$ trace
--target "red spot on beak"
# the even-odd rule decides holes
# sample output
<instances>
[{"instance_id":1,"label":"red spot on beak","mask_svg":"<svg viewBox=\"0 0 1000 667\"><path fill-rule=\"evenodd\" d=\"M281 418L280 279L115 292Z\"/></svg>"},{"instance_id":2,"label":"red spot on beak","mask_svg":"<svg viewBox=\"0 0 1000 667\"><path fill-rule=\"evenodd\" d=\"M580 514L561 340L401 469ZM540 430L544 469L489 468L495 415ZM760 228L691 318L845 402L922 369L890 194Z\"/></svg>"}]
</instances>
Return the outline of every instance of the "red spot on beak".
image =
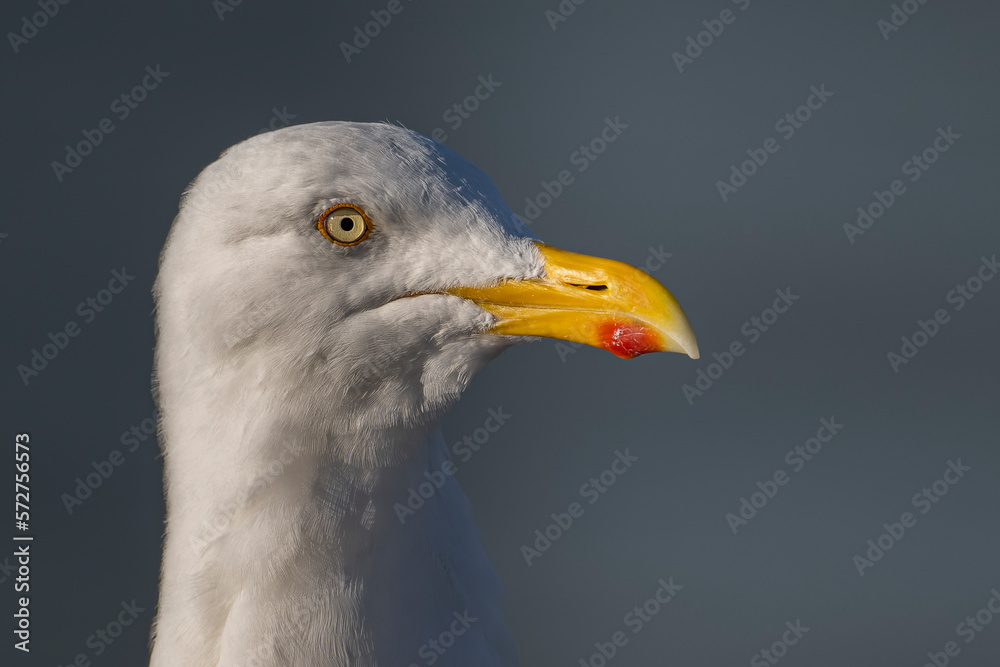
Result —
<instances>
[{"instance_id":1,"label":"red spot on beak","mask_svg":"<svg viewBox=\"0 0 1000 667\"><path fill-rule=\"evenodd\" d=\"M658 333L649 328L633 323L614 321L609 321L600 325L598 333L601 347L621 358L630 359L645 353L657 352L662 350L662 342Z\"/></svg>"}]
</instances>

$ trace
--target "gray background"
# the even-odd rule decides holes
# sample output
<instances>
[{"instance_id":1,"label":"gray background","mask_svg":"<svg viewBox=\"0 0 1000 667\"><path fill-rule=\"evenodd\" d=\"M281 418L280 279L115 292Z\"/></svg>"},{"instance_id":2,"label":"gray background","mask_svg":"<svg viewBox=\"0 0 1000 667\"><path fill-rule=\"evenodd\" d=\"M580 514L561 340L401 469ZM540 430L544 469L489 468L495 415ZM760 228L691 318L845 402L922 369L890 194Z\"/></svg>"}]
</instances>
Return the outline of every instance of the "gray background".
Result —
<instances>
[{"instance_id":1,"label":"gray background","mask_svg":"<svg viewBox=\"0 0 1000 667\"><path fill-rule=\"evenodd\" d=\"M798 618L809 630L780 664L914 666L954 639L962 651L950 664L966 667L1000 664L1000 620L965 644L955 626L984 606L1000 580L998 551L997 336L1000 280L990 282L959 312L945 295L999 249L998 192L997 4L984 1L928 2L885 41L876 22L893 12L890 2L732 2L585 2L553 31L544 13L557 3L403 1L403 11L348 64L338 47L385 2L319 4L247 0L222 17L204 0L184 3L70 2L18 51L2 45L4 212L0 223L0 271L3 281L2 436L6 452L20 430L33 436L33 651L28 659L4 646L16 664L63 665L82 652L97 665L144 665L154 610L164 507L157 444L147 440L70 516L60 497L120 445L121 434L151 415L152 287L159 252L183 188L219 151L267 126L276 108L295 115L294 123L333 119L388 120L425 133L445 127L448 145L488 172L516 212L569 164L570 153L597 136L607 116L629 127L531 226L543 239L560 247L642 264L653 246L673 255L654 275L677 295L697 332L703 359L654 354L627 363L590 347L561 356L552 340L514 348L483 371L443 425L449 443L474 433L494 406L513 416L457 473L509 595L508 616L524 665L577 665L623 626L623 616L669 577L684 588L609 663L622 666L747 664ZM640 460L529 568L519 551L625 446ZM785 453L814 434L820 418L833 416L845 428L734 536L724 517L785 463ZM734 341L750 342L739 330L786 286L801 298L691 406L680 389ZM959 457L971 470L862 577L852 561L892 522ZM897 177L908 187L883 217L851 245L842 227ZM725 203L714 184L770 136L782 147ZM940 307L952 320L896 374L885 357ZM26 387L15 370L71 319L82 332ZM60 183L50 164L109 115L117 128ZM727 7L737 18L681 74L671 57ZM773 125L821 84L834 94L791 139L780 138ZM133 599L146 611L98 658L86 639ZM912 184L900 167L949 126L962 138ZM457 130L449 128L441 115L489 74L502 84ZM123 266L136 278L88 325L75 310ZM123 121L108 106L158 64L170 75ZM0 9L0 29L15 32L38 5L16 0ZM12 579L1 571L2 609L13 611ZM2 497L14 494L6 462Z\"/></svg>"}]
</instances>

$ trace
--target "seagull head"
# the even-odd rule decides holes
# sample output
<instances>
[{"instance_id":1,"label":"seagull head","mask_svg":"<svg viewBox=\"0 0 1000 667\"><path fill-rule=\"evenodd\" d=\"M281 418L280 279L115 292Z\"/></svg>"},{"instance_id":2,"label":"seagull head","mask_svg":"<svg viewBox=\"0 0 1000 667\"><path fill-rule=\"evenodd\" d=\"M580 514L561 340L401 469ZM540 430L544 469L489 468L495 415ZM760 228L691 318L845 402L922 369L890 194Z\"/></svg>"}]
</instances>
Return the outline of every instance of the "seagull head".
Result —
<instances>
[{"instance_id":1,"label":"seagull head","mask_svg":"<svg viewBox=\"0 0 1000 667\"><path fill-rule=\"evenodd\" d=\"M675 297L647 273L620 262L574 254L541 243L504 202L493 183L483 172L448 148L417 133L387 124L325 122L290 127L254 137L232 147L203 171L187 190L162 257L156 289L160 334L157 361L161 381L167 373L188 387L216 385L215 400L241 401L240 393L272 389L263 407L348 432L410 427L433 422L456 398L480 368L509 345L544 336L596 346L626 358L660 350L699 356L694 334ZM231 387L218 387L219 378L231 378Z\"/></svg>"},{"instance_id":2,"label":"seagull head","mask_svg":"<svg viewBox=\"0 0 1000 667\"><path fill-rule=\"evenodd\" d=\"M482 366L511 344L543 336L592 345L626 358L657 350L699 355L691 327L673 296L648 274L619 262L574 254L542 244L509 209L487 176L449 149L414 132L390 125L331 122L290 127L244 140L206 167L186 191L162 254L154 291L157 311L156 381L164 453L168 521L152 665L319 664L406 664L422 642L453 622L452 613L463 608L478 619L476 630L448 652L448 664L517 664L512 642L503 622L501 586L479 542L466 498L444 469L447 454L437 421ZM443 481L418 517L398 514L399 502L434 471Z\"/></svg>"}]
</instances>

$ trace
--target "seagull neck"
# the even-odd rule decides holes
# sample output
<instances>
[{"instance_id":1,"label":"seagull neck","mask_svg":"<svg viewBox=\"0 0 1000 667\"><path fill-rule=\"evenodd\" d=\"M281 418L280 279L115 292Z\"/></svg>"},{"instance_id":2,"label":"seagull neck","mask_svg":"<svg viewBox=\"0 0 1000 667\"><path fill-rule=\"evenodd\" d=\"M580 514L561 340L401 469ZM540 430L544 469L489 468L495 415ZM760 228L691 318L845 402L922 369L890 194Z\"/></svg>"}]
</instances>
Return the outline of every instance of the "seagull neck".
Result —
<instances>
[{"instance_id":1,"label":"seagull neck","mask_svg":"<svg viewBox=\"0 0 1000 667\"><path fill-rule=\"evenodd\" d=\"M369 446L373 443L324 442L322 448L303 441L271 449L269 456L244 459L241 464L220 471L181 465L176 457L168 457L170 503L156 646L179 643L190 662L167 660L152 665L201 665L199 655L219 655L218 664L294 664L283 660L287 651L301 656L374 655L375 637L389 634L417 649L426 636L419 610L452 595L456 580L478 576L485 562L464 496L452 477L441 472L446 456L439 428L380 436L411 448L411 456L387 465L349 463L336 455L346 445ZM470 609L470 603L447 604L447 614ZM176 468L184 467L193 477L185 480ZM341 628L334 638L324 628ZM185 493L193 487L203 493Z\"/></svg>"}]
</instances>

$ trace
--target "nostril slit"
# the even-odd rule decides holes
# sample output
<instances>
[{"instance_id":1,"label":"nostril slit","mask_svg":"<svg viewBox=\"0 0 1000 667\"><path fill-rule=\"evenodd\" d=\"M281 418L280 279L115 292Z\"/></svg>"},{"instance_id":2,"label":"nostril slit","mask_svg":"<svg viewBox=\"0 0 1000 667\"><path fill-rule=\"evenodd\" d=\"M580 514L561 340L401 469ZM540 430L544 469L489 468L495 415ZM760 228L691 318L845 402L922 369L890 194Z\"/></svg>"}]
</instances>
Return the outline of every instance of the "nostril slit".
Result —
<instances>
[{"instance_id":1,"label":"nostril slit","mask_svg":"<svg viewBox=\"0 0 1000 667\"><path fill-rule=\"evenodd\" d=\"M608 289L608 286L601 284L597 285L571 284L574 286L584 288L589 290L598 291L604 291Z\"/></svg>"}]
</instances>

